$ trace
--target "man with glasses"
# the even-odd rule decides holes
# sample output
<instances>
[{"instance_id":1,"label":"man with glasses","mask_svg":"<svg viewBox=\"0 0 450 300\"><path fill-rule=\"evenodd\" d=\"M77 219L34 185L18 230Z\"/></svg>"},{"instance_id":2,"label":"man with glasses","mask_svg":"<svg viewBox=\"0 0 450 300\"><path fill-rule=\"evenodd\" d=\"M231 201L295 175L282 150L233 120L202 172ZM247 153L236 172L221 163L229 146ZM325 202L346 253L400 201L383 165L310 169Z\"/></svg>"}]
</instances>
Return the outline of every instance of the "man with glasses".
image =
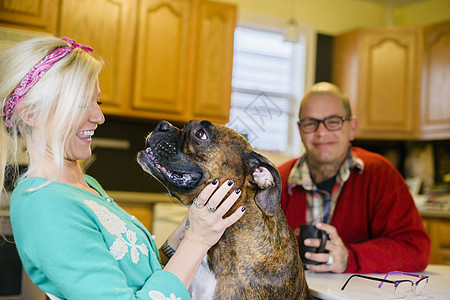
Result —
<instances>
[{"instance_id":1,"label":"man with glasses","mask_svg":"<svg viewBox=\"0 0 450 300\"><path fill-rule=\"evenodd\" d=\"M298 127L305 152L300 158L290 160L279 167L282 180L281 206L294 233L299 237L301 224L315 224L317 228L325 231L329 237L325 248L328 253L306 253L306 258L321 263L317 265L306 265L308 269L318 272L384 273L392 270L413 271L423 271L428 264L430 251L430 241L406 184L399 172L382 156L350 145L356 133L357 120L352 114L348 98L337 86L326 82L319 82L307 92L302 101L299 113ZM305 245L311 247L319 247L320 239L305 239Z\"/></svg>"}]
</instances>

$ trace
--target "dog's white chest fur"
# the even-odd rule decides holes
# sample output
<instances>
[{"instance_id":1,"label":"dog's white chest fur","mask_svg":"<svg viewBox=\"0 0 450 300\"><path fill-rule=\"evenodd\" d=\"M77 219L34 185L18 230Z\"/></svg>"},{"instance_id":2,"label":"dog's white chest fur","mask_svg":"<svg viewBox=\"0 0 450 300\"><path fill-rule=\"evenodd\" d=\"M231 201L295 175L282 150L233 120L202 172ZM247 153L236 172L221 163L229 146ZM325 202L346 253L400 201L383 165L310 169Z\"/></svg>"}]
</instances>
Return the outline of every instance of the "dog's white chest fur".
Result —
<instances>
[{"instance_id":1,"label":"dog's white chest fur","mask_svg":"<svg viewBox=\"0 0 450 300\"><path fill-rule=\"evenodd\" d=\"M197 272L190 286L189 291L192 300L204 300L213 299L214 293L216 286L217 281L214 275L209 268L207 261L207 255L205 255Z\"/></svg>"}]
</instances>

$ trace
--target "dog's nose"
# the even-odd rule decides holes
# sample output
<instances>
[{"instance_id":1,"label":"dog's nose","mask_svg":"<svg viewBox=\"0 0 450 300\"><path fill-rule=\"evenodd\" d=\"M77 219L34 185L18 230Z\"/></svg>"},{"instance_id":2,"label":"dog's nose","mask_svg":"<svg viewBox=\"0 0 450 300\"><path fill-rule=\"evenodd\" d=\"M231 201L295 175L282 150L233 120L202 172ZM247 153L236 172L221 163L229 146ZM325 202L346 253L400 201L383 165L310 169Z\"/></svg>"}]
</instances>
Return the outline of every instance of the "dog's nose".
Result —
<instances>
[{"instance_id":1,"label":"dog's nose","mask_svg":"<svg viewBox=\"0 0 450 300\"><path fill-rule=\"evenodd\" d=\"M156 126L155 131L169 131L171 126L171 124L169 122L165 121L160 121Z\"/></svg>"}]
</instances>

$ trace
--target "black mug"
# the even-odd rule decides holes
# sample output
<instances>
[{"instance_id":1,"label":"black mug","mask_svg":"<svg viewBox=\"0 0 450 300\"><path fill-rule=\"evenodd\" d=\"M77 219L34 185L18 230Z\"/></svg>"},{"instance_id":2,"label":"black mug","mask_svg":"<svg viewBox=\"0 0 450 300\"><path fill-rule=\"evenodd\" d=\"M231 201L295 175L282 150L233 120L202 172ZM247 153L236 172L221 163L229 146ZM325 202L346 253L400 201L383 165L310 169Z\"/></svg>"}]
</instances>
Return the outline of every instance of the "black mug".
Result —
<instances>
[{"instance_id":1,"label":"black mug","mask_svg":"<svg viewBox=\"0 0 450 300\"><path fill-rule=\"evenodd\" d=\"M326 243L328 239L328 235L326 232L315 227L315 225L302 224L300 230L299 244L299 248L301 259L303 264L318 265L323 263L321 262L313 261L305 258L305 252L318 253L329 253L325 248ZM304 240L310 238L321 239L320 247L311 247L304 245Z\"/></svg>"}]
</instances>

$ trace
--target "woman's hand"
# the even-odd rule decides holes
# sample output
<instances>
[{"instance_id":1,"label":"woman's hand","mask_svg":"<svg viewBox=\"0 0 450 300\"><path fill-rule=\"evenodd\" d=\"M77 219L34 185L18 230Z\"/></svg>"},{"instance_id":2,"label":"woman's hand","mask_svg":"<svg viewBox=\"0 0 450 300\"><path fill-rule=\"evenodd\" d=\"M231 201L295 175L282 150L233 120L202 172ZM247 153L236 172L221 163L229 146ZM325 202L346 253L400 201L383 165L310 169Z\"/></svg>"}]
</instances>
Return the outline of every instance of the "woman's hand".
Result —
<instances>
[{"instance_id":1,"label":"woman's hand","mask_svg":"<svg viewBox=\"0 0 450 300\"><path fill-rule=\"evenodd\" d=\"M214 180L199 194L189 209L184 227L185 227L184 236L176 251L167 263L164 270L171 272L177 276L188 289L199 267L202 260L209 249L219 240L226 228L235 223L244 213L246 207L241 207L229 216L223 219L223 217L233 205L240 195L240 190L238 189L233 192L222 202L223 198L231 189L234 183L230 180L224 183L218 188L218 181ZM177 236L182 235L178 232Z\"/></svg>"},{"instance_id":2,"label":"woman's hand","mask_svg":"<svg viewBox=\"0 0 450 300\"><path fill-rule=\"evenodd\" d=\"M204 188L204 189L195 199L188 212L185 227L184 239L185 239L203 246L208 249L218 242L226 228L227 228L236 222L244 213L246 207L241 207L228 217L222 218L230 209L241 194L240 188L233 192L222 202L226 194L230 191L234 184L232 180L225 181L218 189L218 180L214 181Z\"/></svg>"}]
</instances>

